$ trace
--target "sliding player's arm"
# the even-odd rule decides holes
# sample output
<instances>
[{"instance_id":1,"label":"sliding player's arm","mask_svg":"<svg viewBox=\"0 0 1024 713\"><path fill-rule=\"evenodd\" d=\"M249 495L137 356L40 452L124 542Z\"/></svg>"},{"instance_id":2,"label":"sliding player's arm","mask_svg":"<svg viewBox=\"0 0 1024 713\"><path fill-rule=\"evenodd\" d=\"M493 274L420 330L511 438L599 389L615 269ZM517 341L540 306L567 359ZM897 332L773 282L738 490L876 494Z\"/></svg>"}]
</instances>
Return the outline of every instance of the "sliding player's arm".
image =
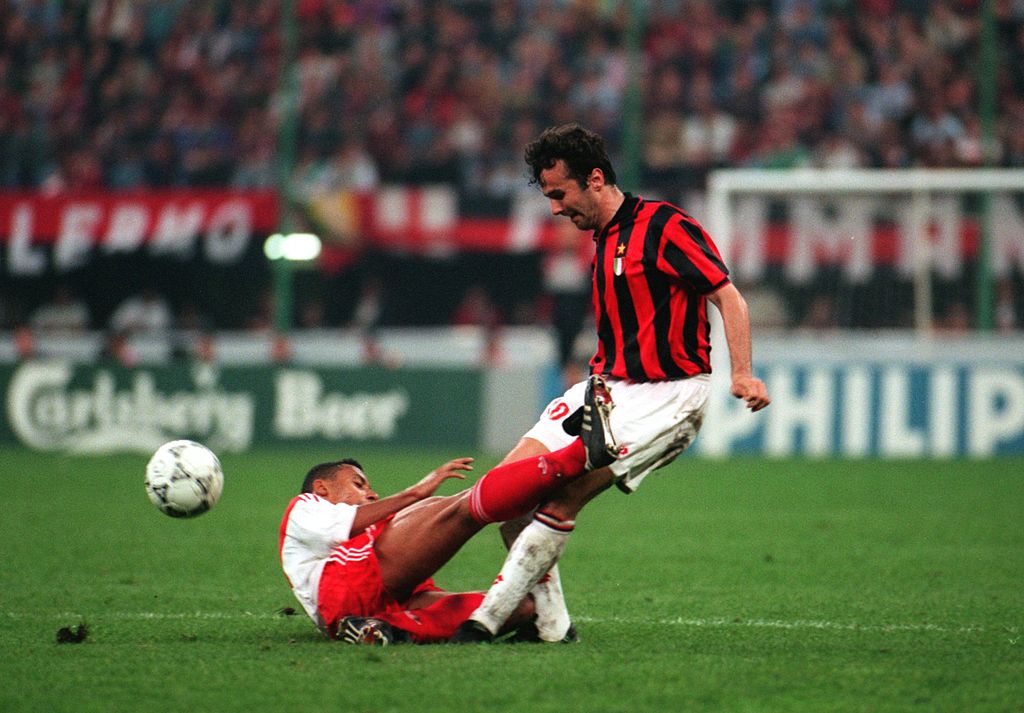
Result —
<instances>
[{"instance_id":1,"label":"sliding player's arm","mask_svg":"<svg viewBox=\"0 0 1024 713\"><path fill-rule=\"evenodd\" d=\"M473 458L465 457L454 459L427 474L423 479L402 491L377 501L358 506L350 533L356 534L378 521L398 512L407 507L433 495L441 484L448 479L465 479L464 471L471 471Z\"/></svg>"}]
</instances>

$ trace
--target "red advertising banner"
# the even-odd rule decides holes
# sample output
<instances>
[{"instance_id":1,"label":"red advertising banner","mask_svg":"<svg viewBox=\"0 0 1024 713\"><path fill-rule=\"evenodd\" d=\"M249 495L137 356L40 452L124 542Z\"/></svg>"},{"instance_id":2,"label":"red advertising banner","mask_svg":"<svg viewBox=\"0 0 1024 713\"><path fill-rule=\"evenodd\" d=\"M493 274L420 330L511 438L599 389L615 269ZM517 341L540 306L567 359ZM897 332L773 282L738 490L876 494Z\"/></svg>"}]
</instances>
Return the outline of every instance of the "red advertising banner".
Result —
<instances>
[{"instance_id":1,"label":"red advertising banner","mask_svg":"<svg viewBox=\"0 0 1024 713\"><path fill-rule=\"evenodd\" d=\"M257 240L277 229L280 206L275 192L187 191L81 195L0 194L0 271L15 275L40 275L49 268L59 272L73 269L98 256L145 251L146 255L202 259L221 264L236 263ZM774 198L774 206L783 205L785 218L778 217L765 197L745 198L736 204L731 241L713 235L727 251L735 276L758 280L768 265L782 265L788 278L800 283L809 279L822 264L839 265L854 283L869 278L877 265L895 265L903 274L912 275L922 261L946 277L958 277L977 250L979 222L958 197L946 196L931 200L926 243L915 241L910 212L904 204L881 197L842 197L827 201L798 197ZM437 257L461 252L523 252L548 250L557 242L557 231L547 200L535 193L514 196L501 216L464 216L457 191L448 185L429 186L383 186L367 194L341 191L311 198L304 203L303 227L320 235L325 244L320 266L328 270L342 268L366 248ZM1002 194L992 199L992 266L997 276L1024 264L1024 207Z\"/></svg>"},{"instance_id":2,"label":"red advertising banner","mask_svg":"<svg viewBox=\"0 0 1024 713\"><path fill-rule=\"evenodd\" d=\"M4 270L9 273L26 275L41 274L49 265L61 272L84 264L95 254L129 253L144 249L153 255L175 255L185 258L199 255L213 262L229 264L242 257L254 237L271 232L277 225L279 208L276 193L270 192L200 191L191 190L61 195L50 196L25 193L0 193L0 240L6 245L3 254Z\"/></svg>"}]
</instances>

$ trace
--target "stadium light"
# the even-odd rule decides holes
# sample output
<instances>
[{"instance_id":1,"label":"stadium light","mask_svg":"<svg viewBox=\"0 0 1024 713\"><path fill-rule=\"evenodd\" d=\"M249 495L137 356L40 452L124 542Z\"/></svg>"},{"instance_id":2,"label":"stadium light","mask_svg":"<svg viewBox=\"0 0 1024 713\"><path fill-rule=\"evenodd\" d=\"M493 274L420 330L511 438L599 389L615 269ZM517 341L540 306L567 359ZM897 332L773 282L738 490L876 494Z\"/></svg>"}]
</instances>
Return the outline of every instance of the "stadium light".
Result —
<instances>
[{"instance_id":1,"label":"stadium light","mask_svg":"<svg viewBox=\"0 0 1024 713\"><path fill-rule=\"evenodd\" d=\"M277 233L268 237L264 245L264 253L269 260L308 261L316 259L321 254L321 241L317 235L309 233L293 233L285 234Z\"/></svg>"}]
</instances>

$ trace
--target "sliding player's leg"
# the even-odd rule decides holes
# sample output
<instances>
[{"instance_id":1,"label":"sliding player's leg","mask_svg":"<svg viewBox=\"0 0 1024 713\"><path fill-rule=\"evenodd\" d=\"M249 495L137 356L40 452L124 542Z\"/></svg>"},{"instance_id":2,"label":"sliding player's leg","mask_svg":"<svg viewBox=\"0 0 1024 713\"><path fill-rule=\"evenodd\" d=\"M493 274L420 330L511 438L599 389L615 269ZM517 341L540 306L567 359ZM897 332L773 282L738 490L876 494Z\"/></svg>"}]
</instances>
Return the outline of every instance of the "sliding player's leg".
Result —
<instances>
[{"instance_id":1,"label":"sliding player's leg","mask_svg":"<svg viewBox=\"0 0 1024 713\"><path fill-rule=\"evenodd\" d=\"M464 543L488 523L521 517L574 479L582 475L586 456L583 446L578 439L566 447L554 452L500 465L488 472L469 490L450 497L430 498L399 512L378 537L374 546L385 588L400 602L412 595L416 587L451 559Z\"/></svg>"},{"instance_id":2,"label":"sliding player's leg","mask_svg":"<svg viewBox=\"0 0 1024 713\"><path fill-rule=\"evenodd\" d=\"M611 485L613 477L608 468L619 456L619 448L610 427L610 414L614 406L607 384L597 375L569 389L564 396L552 402L541 420L516 447L525 451L563 442L578 428L586 455L584 468L589 474L564 488L542 505L511 546L501 572L481 606L455 641L485 640L501 628L506 616L512 612L520 599L532 590L538 610L538 637L547 641L570 641L576 639L570 632L571 623L562 593L556 564L575 525L575 517L585 504ZM573 428L569 424L576 416L575 405L582 402L580 423ZM507 538L516 533L514 524L503 528L503 535Z\"/></svg>"},{"instance_id":3,"label":"sliding player's leg","mask_svg":"<svg viewBox=\"0 0 1024 713\"><path fill-rule=\"evenodd\" d=\"M587 474L564 487L554 499L543 504L512 545L499 575L479 607L469 618L483 626L483 630L477 629L478 637L468 630L464 641L486 640L503 628L503 624L526 595L533 592L537 604L539 638L548 641L566 640L571 623L560 590L560 583L548 580L541 588L547 598L543 603L536 599L536 586L552 569L560 556L575 525L575 517L585 504L609 487L613 481L610 471L605 468Z\"/></svg>"}]
</instances>

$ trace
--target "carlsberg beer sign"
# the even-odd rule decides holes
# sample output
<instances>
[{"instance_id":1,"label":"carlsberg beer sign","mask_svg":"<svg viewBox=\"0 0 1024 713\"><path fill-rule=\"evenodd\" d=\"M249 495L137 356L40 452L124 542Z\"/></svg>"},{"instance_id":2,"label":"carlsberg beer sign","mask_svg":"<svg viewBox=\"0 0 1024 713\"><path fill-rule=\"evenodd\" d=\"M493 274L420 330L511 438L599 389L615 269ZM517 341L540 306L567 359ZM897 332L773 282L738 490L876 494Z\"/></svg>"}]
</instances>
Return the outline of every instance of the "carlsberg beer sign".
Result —
<instances>
[{"instance_id":1,"label":"carlsberg beer sign","mask_svg":"<svg viewBox=\"0 0 1024 713\"><path fill-rule=\"evenodd\" d=\"M288 443L341 444L349 442L379 442L416 445L477 446L479 429L480 375L476 371L388 370L371 368L327 369L264 366L224 367L203 363L130 369L115 365L94 367L59 361L29 361L16 366L0 367L0 380L5 392L6 422L0 430L0 441L18 442L33 449L74 452L151 451L169 439L194 438L221 452L241 451L253 446Z\"/></svg>"},{"instance_id":2,"label":"carlsberg beer sign","mask_svg":"<svg viewBox=\"0 0 1024 713\"><path fill-rule=\"evenodd\" d=\"M216 370L208 365L199 365L189 371L190 383L173 388L158 387L154 370L140 370L116 375L113 369L79 370L64 362L29 362L16 369L7 387L7 410L10 428L22 443L35 449L98 452L121 450L149 451L166 441L185 435L201 438L215 448L238 451L252 444L255 401L251 393L226 391L218 386Z\"/></svg>"},{"instance_id":3,"label":"carlsberg beer sign","mask_svg":"<svg viewBox=\"0 0 1024 713\"><path fill-rule=\"evenodd\" d=\"M339 368L269 365L238 367L182 363L166 366L128 369L117 365L93 366L31 360L17 365L0 365L0 388L4 394L6 418L0 424L0 444L18 444L40 450L74 452L151 451L165 441L192 437L221 452L288 444L338 448L338 458L358 452L358 443L451 449L487 447L484 434L499 432L515 440L542 410L542 403L523 404L526 426L513 416L525 393L519 380L477 369ZM753 415L729 394L728 370L718 372L702 431L690 455L717 456L744 453L778 456L918 458L985 457L1024 454L1024 344L997 345L985 352L976 343L969 359L953 347L903 359L869 359L842 349L832 360L768 356L757 367L773 398L771 407Z\"/></svg>"}]
</instances>

